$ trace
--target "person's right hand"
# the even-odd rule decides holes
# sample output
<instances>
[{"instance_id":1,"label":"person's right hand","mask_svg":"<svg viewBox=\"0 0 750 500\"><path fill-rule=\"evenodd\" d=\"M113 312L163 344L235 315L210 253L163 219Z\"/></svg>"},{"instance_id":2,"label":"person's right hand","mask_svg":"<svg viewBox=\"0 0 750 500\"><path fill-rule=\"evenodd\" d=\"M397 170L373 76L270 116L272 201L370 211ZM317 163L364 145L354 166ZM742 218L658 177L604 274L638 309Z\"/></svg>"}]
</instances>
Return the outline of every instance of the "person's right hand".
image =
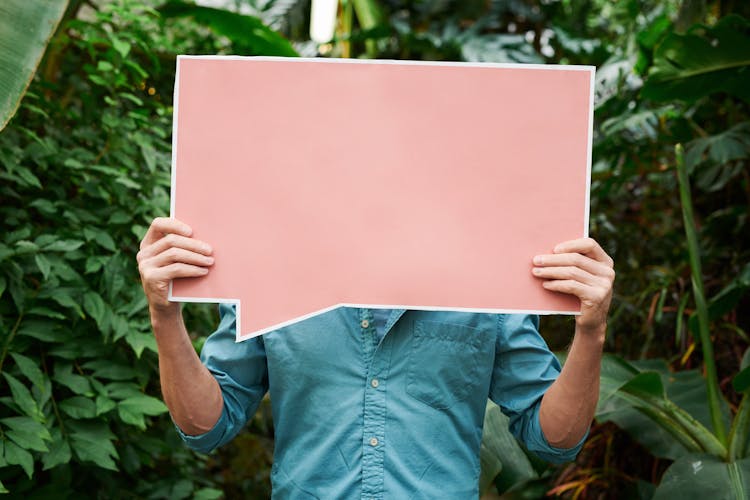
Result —
<instances>
[{"instance_id":1,"label":"person's right hand","mask_svg":"<svg viewBox=\"0 0 750 500\"><path fill-rule=\"evenodd\" d=\"M176 219L159 217L154 219L141 243L137 258L142 284L152 312L179 311L179 304L168 300L169 283L173 278L196 277L206 275L214 260L211 256L212 250L208 244L191 237L192 229L186 224Z\"/></svg>"}]
</instances>

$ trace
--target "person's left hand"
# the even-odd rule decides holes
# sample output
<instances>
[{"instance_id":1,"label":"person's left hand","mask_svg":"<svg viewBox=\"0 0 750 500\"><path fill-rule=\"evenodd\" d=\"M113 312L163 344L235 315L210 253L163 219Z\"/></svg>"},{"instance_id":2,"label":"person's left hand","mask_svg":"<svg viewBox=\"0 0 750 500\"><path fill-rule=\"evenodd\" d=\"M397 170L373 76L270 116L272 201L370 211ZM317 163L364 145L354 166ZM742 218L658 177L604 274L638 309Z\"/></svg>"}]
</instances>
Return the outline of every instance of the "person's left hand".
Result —
<instances>
[{"instance_id":1,"label":"person's left hand","mask_svg":"<svg viewBox=\"0 0 750 500\"><path fill-rule=\"evenodd\" d=\"M595 240L588 237L559 243L553 250L552 254L537 255L533 259L532 275L545 280L542 284L545 289L574 295L581 300L581 313L576 319L577 328L583 331L602 334L606 326L607 313L610 305L615 274L613 261Z\"/></svg>"}]
</instances>

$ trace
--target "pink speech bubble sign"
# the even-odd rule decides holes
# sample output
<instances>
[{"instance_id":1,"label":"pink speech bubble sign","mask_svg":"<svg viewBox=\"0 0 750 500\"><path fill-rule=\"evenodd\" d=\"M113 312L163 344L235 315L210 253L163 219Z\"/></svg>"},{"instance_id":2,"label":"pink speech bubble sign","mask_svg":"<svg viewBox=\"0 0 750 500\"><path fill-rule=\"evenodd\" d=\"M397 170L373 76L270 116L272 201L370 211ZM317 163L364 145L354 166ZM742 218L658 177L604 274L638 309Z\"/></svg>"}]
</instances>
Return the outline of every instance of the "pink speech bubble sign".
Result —
<instances>
[{"instance_id":1,"label":"pink speech bubble sign","mask_svg":"<svg viewBox=\"0 0 750 500\"><path fill-rule=\"evenodd\" d=\"M304 59L179 56L177 66L172 183L172 215L192 225L196 237L211 243L216 261L207 277L174 280L170 292L171 301L236 302L238 342L342 305L437 310L444 309L495 312L578 313L581 306L574 297L546 291L530 272L532 256L549 252L557 242L587 235L594 72L592 67Z\"/></svg>"}]
</instances>

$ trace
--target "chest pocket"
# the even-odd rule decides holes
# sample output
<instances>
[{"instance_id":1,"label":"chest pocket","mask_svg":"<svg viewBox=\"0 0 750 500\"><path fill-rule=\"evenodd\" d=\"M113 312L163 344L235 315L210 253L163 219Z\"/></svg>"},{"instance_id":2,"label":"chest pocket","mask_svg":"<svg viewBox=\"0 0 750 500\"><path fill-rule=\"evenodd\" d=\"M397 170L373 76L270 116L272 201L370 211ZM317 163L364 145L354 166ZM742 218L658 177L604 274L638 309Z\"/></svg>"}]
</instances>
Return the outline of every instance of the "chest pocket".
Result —
<instances>
[{"instance_id":1,"label":"chest pocket","mask_svg":"<svg viewBox=\"0 0 750 500\"><path fill-rule=\"evenodd\" d=\"M415 321L409 357L409 369L407 377L406 392L412 397L437 409L445 409L475 393L487 383L485 375L489 376L494 355L494 343L489 332L464 325L425 321Z\"/></svg>"}]
</instances>

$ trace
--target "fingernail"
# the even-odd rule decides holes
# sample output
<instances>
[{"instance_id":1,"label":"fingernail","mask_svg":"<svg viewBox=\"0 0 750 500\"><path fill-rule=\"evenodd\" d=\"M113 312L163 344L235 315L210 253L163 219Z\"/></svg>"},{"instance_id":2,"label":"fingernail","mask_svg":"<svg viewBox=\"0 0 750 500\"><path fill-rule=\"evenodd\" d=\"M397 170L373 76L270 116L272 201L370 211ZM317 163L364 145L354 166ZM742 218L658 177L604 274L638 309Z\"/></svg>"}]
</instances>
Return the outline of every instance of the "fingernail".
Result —
<instances>
[{"instance_id":1,"label":"fingernail","mask_svg":"<svg viewBox=\"0 0 750 500\"><path fill-rule=\"evenodd\" d=\"M542 263L542 257L540 256L535 256L533 259L533 263L537 265L541 265Z\"/></svg>"},{"instance_id":2,"label":"fingernail","mask_svg":"<svg viewBox=\"0 0 750 500\"><path fill-rule=\"evenodd\" d=\"M210 257L207 258L207 263L209 264L213 264L214 262L214 258Z\"/></svg>"},{"instance_id":3,"label":"fingernail","mask_svg":"<svg viewBox=\"0 0 750 500\"><path fill-rule=\"evenodd\" d=\"M541 269L539 268L533 268L532 270L533 274L537 275L541 273Z\"/></svg>"}]
</instances>

